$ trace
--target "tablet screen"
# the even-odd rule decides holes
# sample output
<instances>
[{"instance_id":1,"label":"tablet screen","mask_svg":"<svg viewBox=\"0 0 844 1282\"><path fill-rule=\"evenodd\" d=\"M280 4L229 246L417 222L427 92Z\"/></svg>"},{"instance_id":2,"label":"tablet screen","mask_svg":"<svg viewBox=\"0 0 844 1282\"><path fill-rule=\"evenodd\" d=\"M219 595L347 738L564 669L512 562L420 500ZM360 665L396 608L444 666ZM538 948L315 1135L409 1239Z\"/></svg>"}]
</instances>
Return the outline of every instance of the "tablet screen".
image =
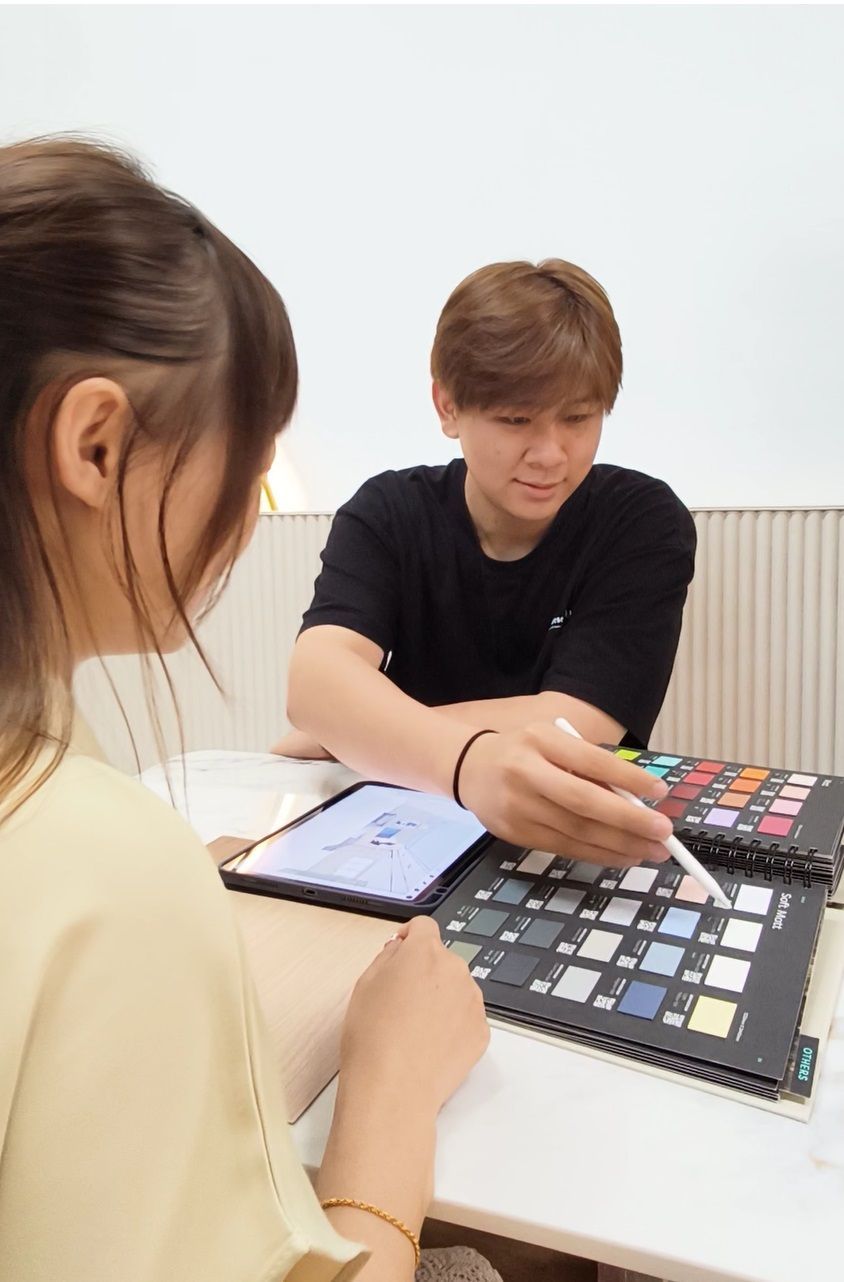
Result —
<instances>
[{"instance_id":1,"label":"tablet screen","mask_svg":"<svg viewBox=\"0 0 844 1282\"><path fill-rule=\"evenodd\" d=\"M235 864L237 873L316 885L399 901L415 901L486 832L481 822L449 798L367 783L297 825L255 846Z\"/></svg>"}]
</instances>

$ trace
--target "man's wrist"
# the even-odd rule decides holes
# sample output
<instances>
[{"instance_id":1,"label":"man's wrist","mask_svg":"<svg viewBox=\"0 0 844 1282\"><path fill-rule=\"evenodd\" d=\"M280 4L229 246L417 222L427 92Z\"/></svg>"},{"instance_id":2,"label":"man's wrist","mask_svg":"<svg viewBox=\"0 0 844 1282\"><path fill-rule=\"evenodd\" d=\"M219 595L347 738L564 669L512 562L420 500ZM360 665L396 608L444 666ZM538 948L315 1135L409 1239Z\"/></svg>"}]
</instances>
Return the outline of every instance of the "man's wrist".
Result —
<instances>
[{"instance_id":1,"label":"man's wrist","mask_svg":"<svg viewBox=\"0 0 844 1282\"><path fill-rule=\"evenodd\" d=\"M466 809L460 793L460 780L463 766L466 759L475 744L482 736L497 733L497 731L488 728L474 731L466 741L456 760L452 781L452 794L454 799L461 808Z\"/></svg>"}]
</instances>

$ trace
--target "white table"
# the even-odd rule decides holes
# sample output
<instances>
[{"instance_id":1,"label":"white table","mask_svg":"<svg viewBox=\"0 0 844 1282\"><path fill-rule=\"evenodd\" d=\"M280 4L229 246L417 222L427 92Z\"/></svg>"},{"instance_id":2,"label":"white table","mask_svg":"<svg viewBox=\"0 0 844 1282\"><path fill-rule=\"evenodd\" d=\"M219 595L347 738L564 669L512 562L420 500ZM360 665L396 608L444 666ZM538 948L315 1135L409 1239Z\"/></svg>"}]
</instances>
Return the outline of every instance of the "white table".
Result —
<instances>
[{"instance_id":1,"label":"white table","mask_svg":"<svg viewBox=\"0 0 844 1282\"><path fill-rule=\"evenodd\" d=\"M680 1282L725 1279L753 1282L830 1282L844 1275L844 1009L839 1009L834 1045L829 1048L812 1119L807 1125L651 1077L623 1065L612 1065L496 1027L487 1055L440 1115L433 1216ZM328 1088L294 1127L294 1138L305 1166L315 1169L320 1163L333 1105L334 1086Z\"/></svg>"},{"instance_id":2,"label":"white table","mask_svg":"<svg viewBox=\"0 0 844 1282\"><path fill-rule=\"evenodd\" d=\"M706 1094L692 1087L655 1079L624 1065L601 1062L559 1044L549 1045L507 1030L494 1028L489 1051L440 1116L433 1217L681 1282L832 1282L844 1273L844 1063L844 1000L840 1001L810 1123L805 1124ZM335 1096L332 1084L292 1129L303 1163L312 1170L320 1165ZM349 773L335 766L279 767L280 786L326 795L347 784Z\"/></svg>"}]
</instances>

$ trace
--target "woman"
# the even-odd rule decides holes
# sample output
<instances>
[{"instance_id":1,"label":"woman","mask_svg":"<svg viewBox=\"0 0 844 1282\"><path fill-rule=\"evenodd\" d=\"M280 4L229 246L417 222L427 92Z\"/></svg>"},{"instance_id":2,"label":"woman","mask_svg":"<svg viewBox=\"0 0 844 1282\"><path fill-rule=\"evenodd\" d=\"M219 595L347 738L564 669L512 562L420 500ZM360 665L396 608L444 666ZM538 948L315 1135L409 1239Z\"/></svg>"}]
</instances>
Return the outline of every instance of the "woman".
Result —
<instances>
[{"instance_id":1,"label":"woman","mask_svg":"<svg viewBox=\"0 0 844 1282\"><path fill-rule=\"evenodd\" d=\"M194 638L193 622L210 601L255 527L260 481L297 396L296 354L284 305L254 265L192 206L155 186L130 160L107 149L69 140L44 140L0 149L0 859L0 1020L0 1281L8 1282L250 1282L412 1279L416 1262L415 1241L431 1191L436 1113L484 1050L488 1035L479 994L463 963L444 949L431 922L414 922L373 963L355 990L345 1027L338 1105L315 1196L293 1153L274 1069L225 893L204 848L177 816L140 786L110 769L73 736L70 685L74 665L95 654L130 652L161 655Z\"/></svg>"}]
</instances>

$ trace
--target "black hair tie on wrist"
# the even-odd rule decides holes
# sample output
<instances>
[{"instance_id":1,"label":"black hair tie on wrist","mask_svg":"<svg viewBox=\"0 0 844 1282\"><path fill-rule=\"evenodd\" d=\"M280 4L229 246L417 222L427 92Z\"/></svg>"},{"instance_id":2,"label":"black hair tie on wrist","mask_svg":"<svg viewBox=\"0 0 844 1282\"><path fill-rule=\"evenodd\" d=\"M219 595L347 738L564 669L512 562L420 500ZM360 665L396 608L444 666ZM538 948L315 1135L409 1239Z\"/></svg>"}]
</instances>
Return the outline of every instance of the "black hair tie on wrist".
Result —
<instances>
[{"instance_id":1,"label":"black hair tie on wrist","mask_svg":"<svg viewBox=\"0 0 844 1282\"><path fill-rule=\"evenodd\" d=\"M463 747L457 759L454 771L452 787L453 798L461 808L466 809L466 807L462 801L459 794L459 779L462 766L465 758L469 750L476 740L480 737L487 734L497 733L497 731L490 729L481 729L473 734L467 741Z\"/></svg>"}]
</instances>

